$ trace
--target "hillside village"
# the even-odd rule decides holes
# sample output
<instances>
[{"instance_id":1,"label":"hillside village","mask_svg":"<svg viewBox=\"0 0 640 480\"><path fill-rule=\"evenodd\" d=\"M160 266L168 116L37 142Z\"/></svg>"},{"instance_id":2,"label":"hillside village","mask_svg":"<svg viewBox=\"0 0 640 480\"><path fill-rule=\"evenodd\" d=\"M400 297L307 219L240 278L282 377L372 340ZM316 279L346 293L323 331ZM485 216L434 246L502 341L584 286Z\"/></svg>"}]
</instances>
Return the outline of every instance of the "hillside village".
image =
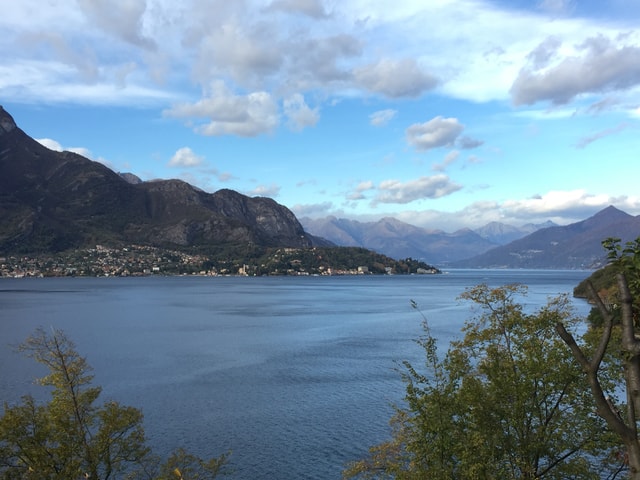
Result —
<instances>
[{"instance_id":1,"label":"hillside village","mask_svg":"<svg viewBox=\"0 0 640 480\"><path fill-rule=\"evenodd\" d=\"M437 268L410 259L398 261L374 254L370 256L371 261L356 265L336 258L331 249L314 248L310 249L288 248L273 249L258 257L238 260L221 258L209 255L162 249L150 246L133 245L117 249L96 244L95 248L63 252L65 253L0 257L0 277L5 278L89 276L96 277L118 277L164 275L196 275L207 276L230 275L244 276L287 275L301 276L310 275L354 275L377 274L431 274L440 273ZM363 249L352 249L362 255Z\"/></svg>"}]
</instances>

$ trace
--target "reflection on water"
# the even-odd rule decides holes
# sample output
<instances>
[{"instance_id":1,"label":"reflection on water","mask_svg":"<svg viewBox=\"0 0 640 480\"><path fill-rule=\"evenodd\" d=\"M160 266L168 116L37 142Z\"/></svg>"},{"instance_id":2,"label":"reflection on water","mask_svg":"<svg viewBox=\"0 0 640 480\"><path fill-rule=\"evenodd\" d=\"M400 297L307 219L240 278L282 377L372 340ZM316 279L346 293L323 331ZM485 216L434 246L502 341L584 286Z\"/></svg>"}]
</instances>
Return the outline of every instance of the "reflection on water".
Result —
<instances>
[{"instance_id":1,"label":"reflection on water","mask_svg":"<svg viewBox=\"0 0 640 480\"><path fill-rule=\"evenodd\" d=\"M409 306L413 298L429 319L432 333L440 339L443 350L471 315L470 306L455 300L464 289L482 282L494 286L517 281L530 286L526 303L532 308L545 303L548 297L570 292L590 272L568 271L505 271L461 270L438 276L259 278L236 278L164 277L107 279L82 278L1 280L0 294L0 402L16 400L25 393L38 392L31 380L44 372L30 361L17 355L9 345L21 342L37 326L61 328L72 338L94 368L96 383L103 386L103 399L112 398L144 409L146 432L159 454L181 445L205 457L231 450L236 479L338 478L345 462L361 457L370 445L388 438L392 404L402 401L403 386L396 368L399 361L407 359L420 366L420 349L412 340L421 335L421 316ZM578 300L575 307L582 316L588 312L587 304Z\"/></svg>"}]
</instances>

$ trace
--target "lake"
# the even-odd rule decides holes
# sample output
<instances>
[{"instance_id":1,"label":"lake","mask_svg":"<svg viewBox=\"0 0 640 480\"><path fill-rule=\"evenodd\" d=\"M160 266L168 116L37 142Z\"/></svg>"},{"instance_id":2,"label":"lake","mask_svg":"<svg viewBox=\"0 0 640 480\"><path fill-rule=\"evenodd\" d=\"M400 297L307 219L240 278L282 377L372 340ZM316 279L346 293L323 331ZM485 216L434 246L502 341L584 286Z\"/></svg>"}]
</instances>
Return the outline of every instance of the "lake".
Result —
<instances>
[{"instance_id":1,"label":"lake","mask_svg":"<svg viewBox=\"0 0 640 480\"><path fill-rule=\"evenodd\" d=\"M586 271L454 270L442 275L311 277L177 277L0 279L0 402L14 402L26 393L42 394L32 379L45 373L36 363L17 354L11 346L22 342L37 326L61 328L94 368L95 383L103 387L102 400L113 399L142 409L145 415L145 430L156 453L164 454L179 446L203 456L213 456L231 450L232 479L339 479L345 463L362 457L371 445L388 439L392 405L402 401L404 391L398 368L402 359L421 366L421 349L412 341L421 335L422 316L410 307L410 300L416 300L443 348L458 335L462 323L473 315L470 304L456 301L465 288L481 283L497 286L515 282L527 284L530 292L524 301L530 310L544 304L549 297L568 292L591 273ZM590 311L586 302L575 300L576 313L584 317Z\"/></svg>"}]
</instances>

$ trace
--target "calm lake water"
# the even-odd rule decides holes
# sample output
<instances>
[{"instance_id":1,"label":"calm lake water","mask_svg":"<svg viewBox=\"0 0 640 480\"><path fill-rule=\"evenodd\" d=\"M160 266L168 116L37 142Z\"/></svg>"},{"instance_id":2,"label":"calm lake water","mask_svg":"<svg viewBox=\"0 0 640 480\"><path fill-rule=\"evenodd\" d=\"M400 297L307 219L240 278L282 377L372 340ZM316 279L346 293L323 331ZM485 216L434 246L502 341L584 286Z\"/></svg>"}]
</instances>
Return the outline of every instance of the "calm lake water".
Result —
<instances>
[{"instance_id":1,"label":"calm lake water","mask_svg":"<svg viewBox=\"0 0 640 480\"><path fill-rule=\"evenodd\" d=\"M39 366L16 353L11 346L22 342L37 326L62 328L94 368L95 382L103 387L102 400L112 399L144 409L146 432L155 451L163 455L179 445L205 457L231 450L232 479L339 479L345 463L362 457L370 446L388 438L392 405L401 402L404 392L397 368L402 359L421 366L421 350L413 341L421 334L421 316L409 306L411 298L418 303L443 347L458 334L462 323L473 316L469 303L459 303L456 298L467 288L483 282L495 286L518 282L530 287L525 302L532 309L545 303L549 297L571 292L575 285L591 273L585 271L519 271L459 270L436 276L263 277L259 278L218 277L76 278L0 280L0 402L14 402L26 393L42 394L32 379L45 373ZM583 301L575 301L576 313L585 316L590 307Z\"/></svg>"}]
</instances>

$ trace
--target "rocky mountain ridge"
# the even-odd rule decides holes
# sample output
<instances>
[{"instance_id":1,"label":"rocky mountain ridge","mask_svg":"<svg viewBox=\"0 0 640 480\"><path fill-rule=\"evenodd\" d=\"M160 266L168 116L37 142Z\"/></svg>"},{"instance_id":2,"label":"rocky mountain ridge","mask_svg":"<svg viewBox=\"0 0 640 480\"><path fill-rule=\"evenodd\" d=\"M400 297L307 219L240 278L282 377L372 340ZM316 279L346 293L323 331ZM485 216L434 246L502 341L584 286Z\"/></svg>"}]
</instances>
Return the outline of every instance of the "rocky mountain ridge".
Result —
<instances>
[{"instance_id":1,"label":"rocky mountain ridge","mask_svg":"<svg viewBox=\"0 0 640 480\"><path fill-rule=\"evenodd\" d=\"M103 165L71 152L57 152L46 148L21 130L10 115L0 106L0 237L0 253L15 252L59 251L86 246L136 244L176 247L247 243L268 246L306 248L324 241L309 236L290 210L269 198L245 196L232 190L221 190L210 194L179 180L162 180L140 183L132 176L123 177Z\"/></svg>"}]
</instances>

